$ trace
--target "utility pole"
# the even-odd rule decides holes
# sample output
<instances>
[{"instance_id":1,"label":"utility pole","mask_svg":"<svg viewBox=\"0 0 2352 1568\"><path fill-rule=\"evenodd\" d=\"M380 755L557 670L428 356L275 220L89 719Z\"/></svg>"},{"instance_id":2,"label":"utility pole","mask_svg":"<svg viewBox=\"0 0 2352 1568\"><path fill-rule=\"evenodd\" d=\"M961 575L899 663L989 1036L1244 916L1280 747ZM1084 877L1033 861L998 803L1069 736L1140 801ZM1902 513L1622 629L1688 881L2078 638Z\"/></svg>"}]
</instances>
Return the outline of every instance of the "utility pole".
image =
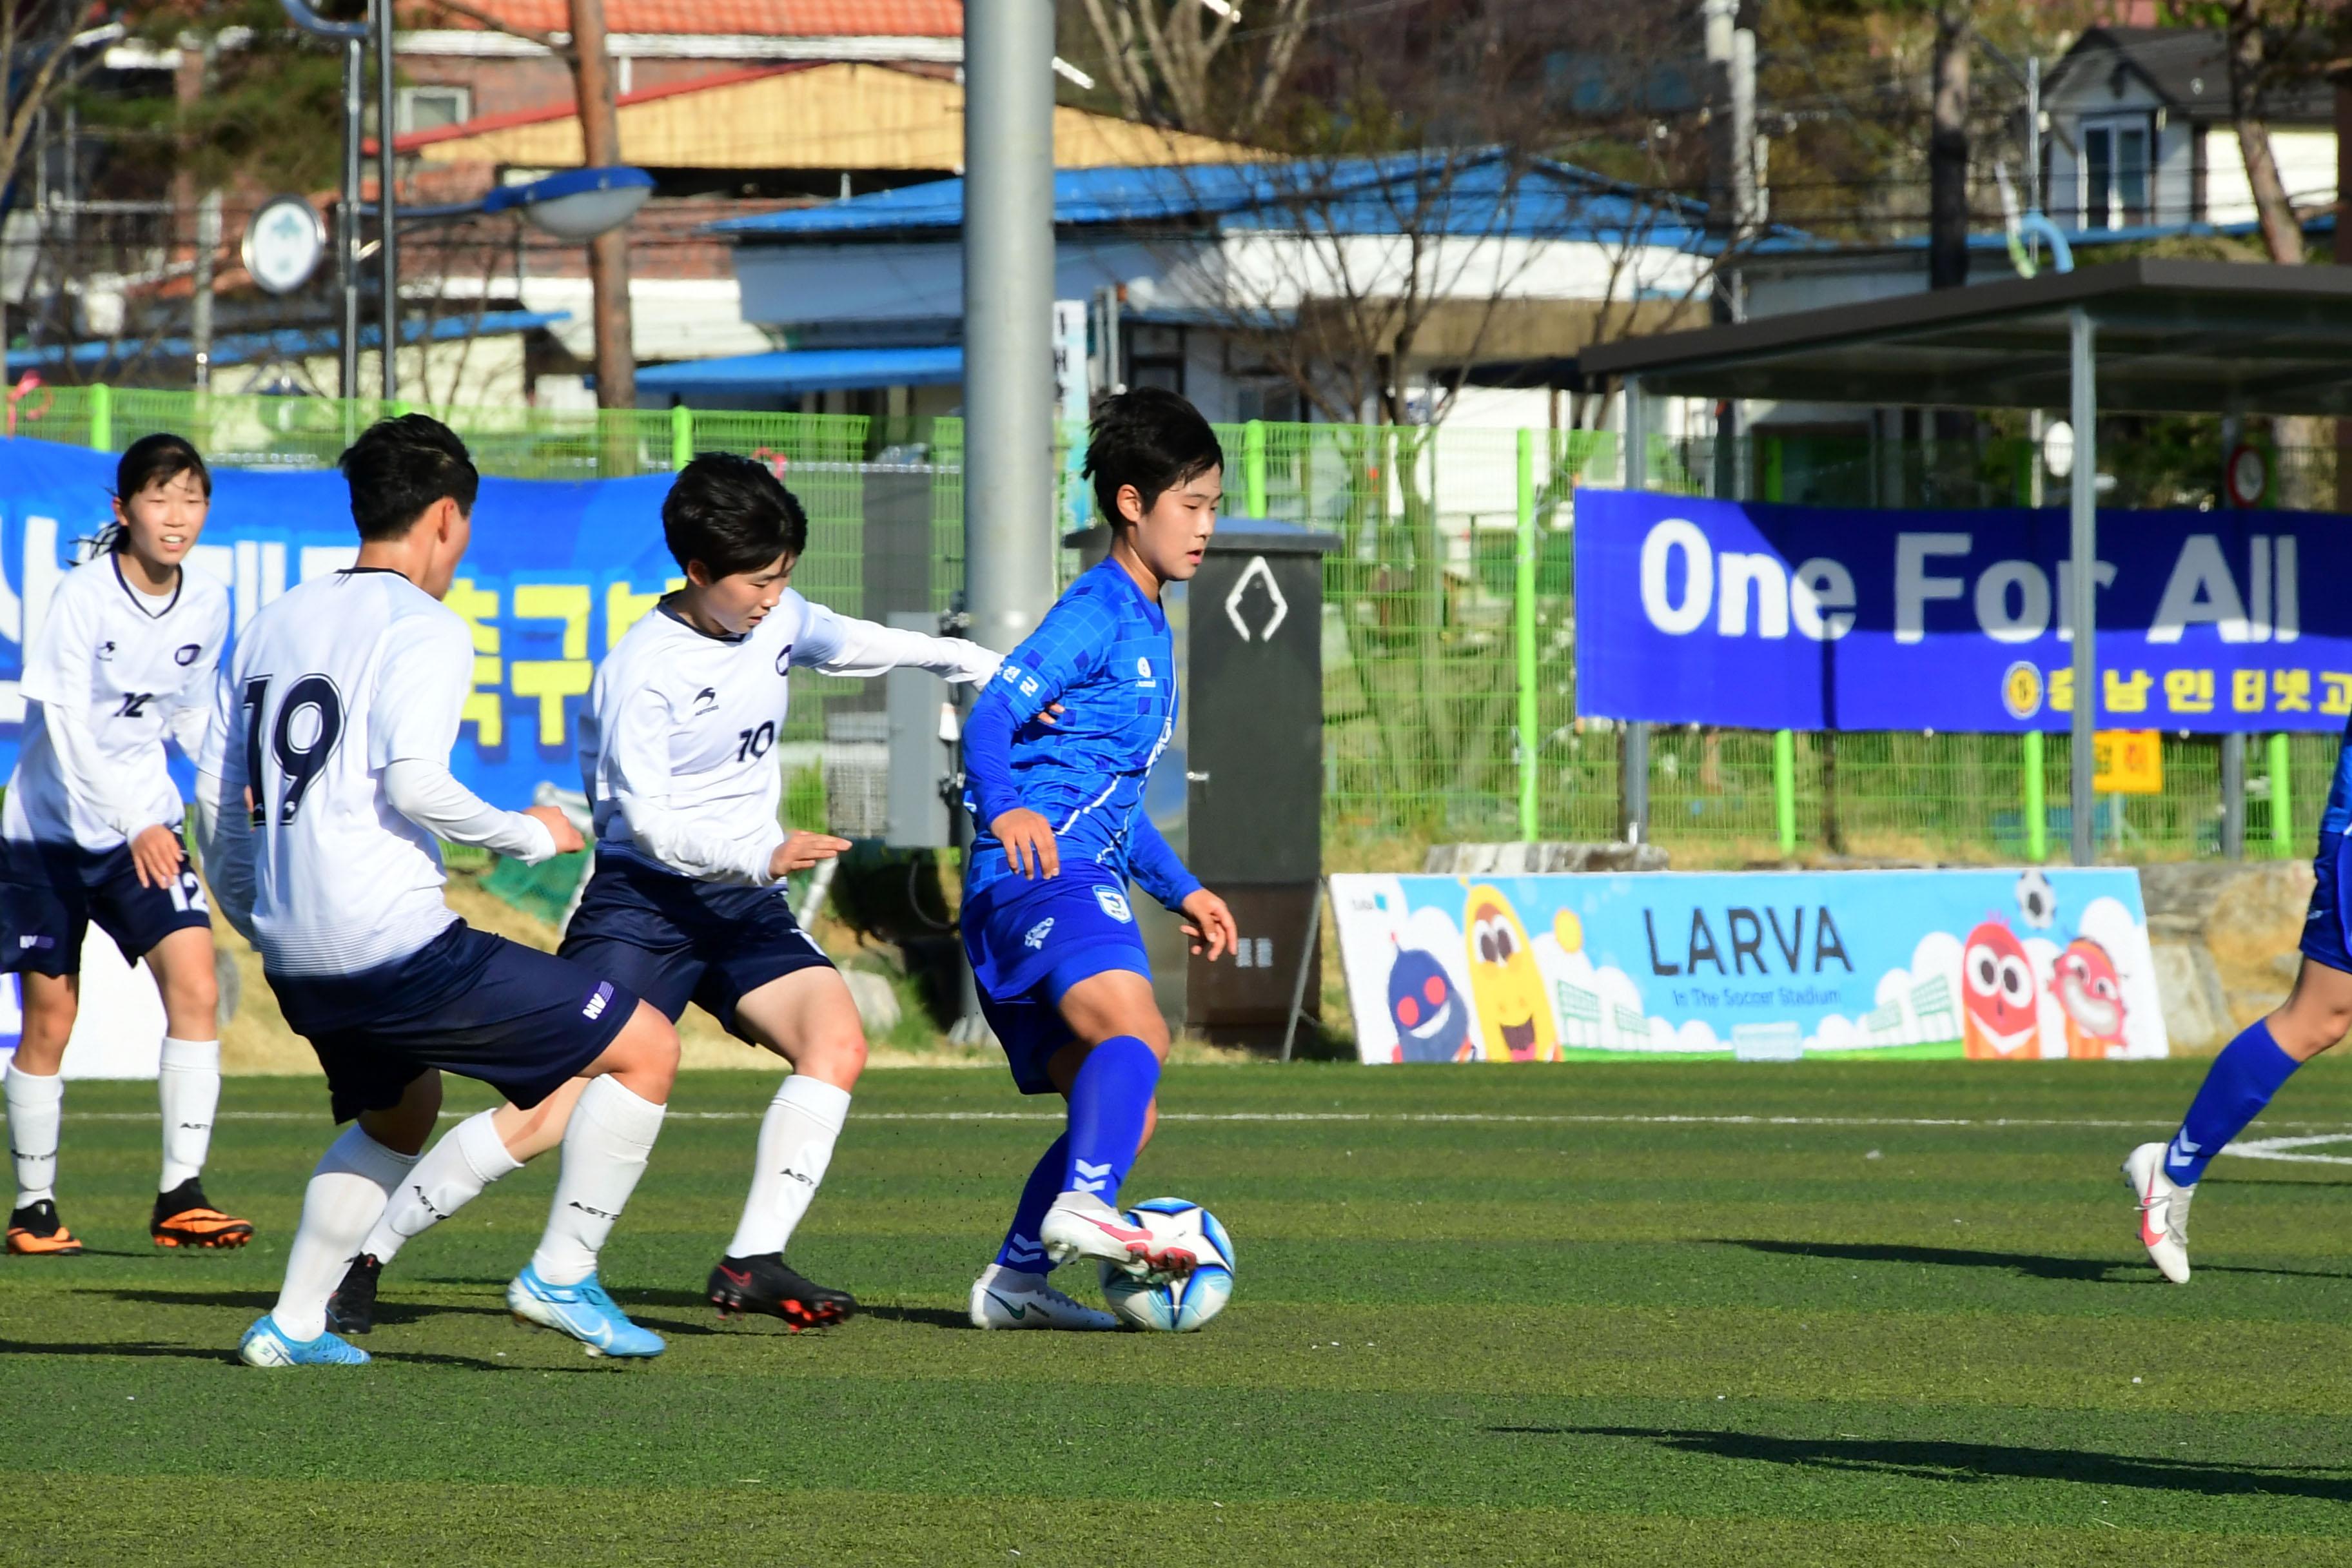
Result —
<instances>
[{"instance_id":1,"label":"utility pole","mask_svg":"<svg viewBox=\"0 0 2352 1568\"><path fill-rule=\"evenodd\" d=\"M589 244L597 403L600 408L635 408L636 401L626 225L597 236ZM603 0L571 0L572 65L585 166L609 168L622 163L614 86L611 70Z\"/></svg>"},{"instance_id":2,"label":"utility pole","mask_svg":"<svg viewBox=\"0 0 2352 1568\"><path fill-rule=\"evenodd\" d=\"M1930 186L1929 288L1938 289L1965 286L1969 273L1968 237L1969 221L1968 195L1970 23L1965 0L1942 0L1937 8L1931 137L1929 143Z\"/></svg>"},{"instance_id":3,"label":"utility pole","mask_svg":"<svg viewBox=\"0 0 2352 1568\"><path fill-rule=\"evenodd\" d=\"M363 178L364 28L342 34L342 91L344 120L341 197L337 226L338 276L341 310L338 396L346 404L346 424L351 422L349 404L361 395L359 345L362 330L361 235Z\"/></svg>"},{"instance_id":4,"label":"utility pole","mask_svg":"<svg viewBox=\"0 0 2352 1568\"><path fill-rule=\"evenodd\" d=\"M396 213L394 20L393 0L377 0L374 10L377 51L379 191L381 302L381 396L388 405L398 399L396 355L400 313L399 309Z\"/></svg>"},{"instance_id":5,"label":"utility pole","mask_svg":"<svg viewBox=\"0 0 2352 1568\"><path fill-rule=\"evenodd\" d=\"M965 11L965 195L962 235L966 433L964 476L967 598L971 637L989 647L1009 651L1035 626L1051 601L1056 542L1053 531L1052 317L1055 258L1052 138L1054 9L1040 0L968 0Z\"/></svg>"},{"instance_id":6,"label":"utility pole","mask_svg":"<svg viewBox=\"0 0 2352 1568\"><path fill-rule=\"evenodd\" d=\"M222 237L222 193L217 189L206 192L198 204L193 283L191 330L194 391L207 393L211 385L211 358L214 332L215 262Z\"/></svg>"}]
</instances>

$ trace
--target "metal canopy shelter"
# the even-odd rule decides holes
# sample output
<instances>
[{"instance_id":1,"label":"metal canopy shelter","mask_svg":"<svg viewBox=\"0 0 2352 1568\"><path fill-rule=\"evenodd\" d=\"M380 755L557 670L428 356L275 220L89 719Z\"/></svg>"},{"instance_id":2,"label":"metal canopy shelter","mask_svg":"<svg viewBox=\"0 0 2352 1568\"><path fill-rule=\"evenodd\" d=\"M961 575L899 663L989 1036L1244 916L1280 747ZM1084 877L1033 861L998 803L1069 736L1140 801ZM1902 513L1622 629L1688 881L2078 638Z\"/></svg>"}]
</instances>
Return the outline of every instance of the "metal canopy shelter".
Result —
<instances>
[{"instance_id":1,"label":"metal canopy shelter","mask_svg":"<svg viewBox=\"0 0 2352 1568\"><path fill-rule=\"evenodd\" d=\"M1580 359L1586 374L1625 383L1626 451L1646 450L1647 399L1658 395L1895 405L2069 409L2076 443L2070 486L2073 626L2095 628L2096 479L2095 418L2099 412L2352 415L2352 268L2139 259L1628 341L1590 349ZM2084 635L2072 641L2075 700L2072 712L2072 855L2076 865L2092 863L2095 637ZM1636 833L1646 816L1647 731L1630 726L1624 748L1628 827ZM1628 461L1628 484L1646 482L1645 464Z\"/></svg>"}]
</instances>

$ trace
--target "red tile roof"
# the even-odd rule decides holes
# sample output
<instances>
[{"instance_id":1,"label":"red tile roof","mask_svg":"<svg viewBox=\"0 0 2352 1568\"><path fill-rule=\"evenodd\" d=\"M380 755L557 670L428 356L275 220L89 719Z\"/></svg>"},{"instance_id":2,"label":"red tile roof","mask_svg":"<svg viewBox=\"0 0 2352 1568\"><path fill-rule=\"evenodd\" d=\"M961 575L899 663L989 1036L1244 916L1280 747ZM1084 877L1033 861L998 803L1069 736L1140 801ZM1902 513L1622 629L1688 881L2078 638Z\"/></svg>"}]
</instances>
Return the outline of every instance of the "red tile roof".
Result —
<instances>
[{"instance_id":1,"label":"red tile roof","mask_svg":"<svg viewBox=\"0 0 2352 1568\"><path fill-rule=\"evenodd\" d=\"M575 104L568 99L530 109L476 118L460 123L402 134L395 139L394 152L405 153L442 142L466 138L516 127L571 118L575 112ZM615 96L615 109L737 84L770 76L789 74L814 68L813 62L730 70ZM374 156L375 140L369 136L362 145L366 156Z\"/></svg>"},{"instance_id":2,"label":"red tile roof","mask_svg":"<svg viewBox=\"0 0 2352 1568\"><path fill-rule=\"evenodd\" d=\"M870 36L952 37L962 35L962 0L607 0L605 25L614 33L689 35L741 35L785 37L852 37ZM570 7L566 0L469 0L469 6L519 28L540 32L569 30ZM418 9L432 16L430 25L460 29L481 27L481 22L454 12L441 12L427 0Z\"/></svg>"}]
</instances>

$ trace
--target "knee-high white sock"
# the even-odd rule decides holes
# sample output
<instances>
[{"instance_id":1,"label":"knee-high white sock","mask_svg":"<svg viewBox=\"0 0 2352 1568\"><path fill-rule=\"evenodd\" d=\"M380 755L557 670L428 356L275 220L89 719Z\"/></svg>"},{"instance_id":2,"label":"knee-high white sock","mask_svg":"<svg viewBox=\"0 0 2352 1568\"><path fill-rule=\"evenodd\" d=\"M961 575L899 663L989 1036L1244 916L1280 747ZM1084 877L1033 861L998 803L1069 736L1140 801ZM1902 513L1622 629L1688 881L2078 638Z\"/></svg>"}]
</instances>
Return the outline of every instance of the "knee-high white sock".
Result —
<instances>
[{"instance_id":1,"label":"knee-high white sock","mask_svg":"<svg viewBox=\"0 0 2352 1568\"><path fill-rule=\"evenodd\" d=\"M63 1081L61 1075L37 1076L12 1065L5 1077L5 1089L9 1142L17 1188L16 1208L52 1198L58 1162Z\"/></svg>"},{"instance_id":2,"label":"knee-high white sock","mask_svg":"<svg viewBox=\"0 0 2352 1568\"><path fill-rule=\"evenodd\" d=\"M595 1271L597 1257L645 1169L665 1115L665 1106L644 1100L608 1075L590 1083L578 1101L564 1136L562 1164L545 1231L530 1263L536 1274L550 1285L573 1285Z\"/></svg>"},{"instance_id":3,"label":"knee-high white sock","mask_svg":"<svg viewBox=\"0 0 2352 1568\"><path fill-rule=\"evenodd\" d=\"M522 1167L506 1148L494 1124L494 1112L486 1110L466 1120L440 1139L404 1177L383 1212L359 1249L388 1263L405 1241L451 1215L499 1178Z\"/></svg>"},{"instance_id":4,"label":"knee-high white sock","mask_svg":"<svg viewBox=\"0 0 2352 1568\"><path fill-rule=\"evenodd\" d=\"M308 1186L281 1291L272 1314L280 1331L297 1341L314 1339L325 1331L325 1307L370 1228L381 1215L393 1191L416 1162L417 1155L400 1153L380 1143L354 1123L323 1154Z\"/></svg>"},{"instance_id":5,"label":"knee-high white sock","mask_svg":"<svg viewBox=\"0 0 2352 1568\"><path fill-rule=\"evenodd\" d=\"M167 1193L200 1174L205 1163L220 1089L220 1046L218 1040L198 1041L166 1037L163 1041L158 1084L163 1122L163 1162L158 1191Z\"/></svg>"},{"instance_id":6,"label":"knee-high white sock","mask_svg":"<svg viewBox=\"0 0 2352 1568\"><path fill-rule=\"evenodd\" d=\"M782 1252L822 1183L851 1101L849 1091L796 1072L785 1080L762 1118L752 1184L738 1228L726 1251L738 1258Z\"/></svg>"}]
</instances>

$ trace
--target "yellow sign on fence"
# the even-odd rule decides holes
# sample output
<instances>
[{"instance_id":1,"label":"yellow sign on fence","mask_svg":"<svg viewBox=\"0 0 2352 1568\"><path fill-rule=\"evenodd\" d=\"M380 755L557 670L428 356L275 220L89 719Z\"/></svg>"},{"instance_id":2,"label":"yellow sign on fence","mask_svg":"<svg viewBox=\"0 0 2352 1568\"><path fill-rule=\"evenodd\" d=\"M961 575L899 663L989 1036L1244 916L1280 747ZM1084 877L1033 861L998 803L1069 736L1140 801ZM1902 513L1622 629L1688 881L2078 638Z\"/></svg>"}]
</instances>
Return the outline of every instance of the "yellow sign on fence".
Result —
<instances>
[{"instance_id":1,"label":"yellow sign on fence","mask_svg":"<svg viewBox=\"0 0 2352 1568\"><path fill-rule=\"evenodd\" d=\"M2093 784L2095 792L2121 795L2158 795L2164 791L2160 732L2154 731L2102 731L2095 733L2095 773Z\"/></svg>"}]
</instances>

